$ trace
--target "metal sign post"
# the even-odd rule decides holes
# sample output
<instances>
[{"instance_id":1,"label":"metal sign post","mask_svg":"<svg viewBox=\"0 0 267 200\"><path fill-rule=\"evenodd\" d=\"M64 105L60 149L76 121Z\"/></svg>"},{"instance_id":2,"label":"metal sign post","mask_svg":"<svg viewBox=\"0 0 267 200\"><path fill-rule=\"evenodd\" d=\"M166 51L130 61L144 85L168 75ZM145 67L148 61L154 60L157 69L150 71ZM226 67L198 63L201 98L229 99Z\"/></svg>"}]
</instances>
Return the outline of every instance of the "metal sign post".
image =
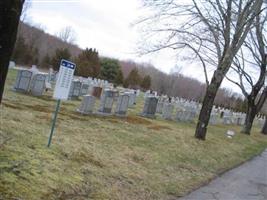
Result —
<instances>
[{"instance_id":1,"label":"metal sign post","mask_svg":"<svg viewBox=\"0 0 267 200\"><path fill-rule=\"evenodd\" d=\"M57 116L59 109L61 101L59 98L57 101L56 107L53 118L52 123L51 131L50 134L48 142L48 145L46 146L50 147L51 143L54 130L56 122Z\"/></svg>"},{"instance_id":2,"label":"metal sign post","mask_svg":"<svg viewBox=\"0 0 267 200\"><path fill-rule=\"evenodd\" d=\"M57 79L53 96L54 99L57 99L56 109L55 110L52 121L52 125L50 135L49 137L47 146L50 147L52 140L53 135L56 123L57 116L59 111L61 100L67 100L68 98L69 93L71 85L73 78L74 72L76 65L73 63L69 61L65 60L61 60L60 68Z\"/></svg>"}]
</instances>

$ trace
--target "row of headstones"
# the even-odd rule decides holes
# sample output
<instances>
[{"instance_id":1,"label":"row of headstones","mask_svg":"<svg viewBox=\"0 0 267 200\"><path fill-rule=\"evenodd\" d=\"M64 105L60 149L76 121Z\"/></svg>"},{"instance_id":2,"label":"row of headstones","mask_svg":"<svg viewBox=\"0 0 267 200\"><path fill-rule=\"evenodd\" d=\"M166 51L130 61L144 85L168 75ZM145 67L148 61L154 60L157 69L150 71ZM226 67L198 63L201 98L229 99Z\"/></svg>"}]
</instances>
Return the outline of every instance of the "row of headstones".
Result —
<instances>
[{"instance_id":1,"label":"row of headstones","mask_svg":"<svg viewBox=\"0 0 267 200\"><path fill-rule=\"evenodd\" d=\"M30 69L19 69L17 73L16 82L15 80L14 90L20 92L25 93L29 93L35 96L39 96L43 95L44 91L47 89L52 89L51 82L57 81L56 80L55 76L51 71L48 73L42 73L34 66ZM73 80L72 82L70 91L69 96L70 99L77 98L80 96L85 95L89 93L90 85L90 84L85 83L78 80ZM99 88L95 88L95 91L98 91L96 95L100 97L102 89L103 88L97 87ZM93 82L91 86L95 85Z\"/></svg>"},{"instance_id":2,"label":"row of headstones","mask_svg":"<svg viewBox=\"0 0 267 200\"><path fill-rule=\"evenodd\" d=\"M143 111L142 110L141 116L147 117L150 118L154 118L156 117L156 113L158 113L162 114L162 118L168 120L173 120L185 122L190 122L194 121L195 118L197 113L194 110L190 109L189 110L183 109L176 109L176 112L174 116L173 115L175 109L175 105L173 103L169 102L165 102L161 101L156 97L151 96L147 96L145 100Z\"/></svg>"},{"instance_id":3,"label":"row of headstones","mask_svg":"<svg viewBox=\"0 0 267 200\"><path fill-rule=\"evenodd\" d=\"M145 117L154 118L156 117L156 113L162 114L162 118L168 120L173 120L185 122L190 122L194 121L194 120L199 113L199 109L198 111L194 106L188 106L188 105L181 108L179 104L178 107L176 104L171 102L169 98L167 101L159 101L159 98L152 96L146 96L143 112L140 114ZM210 119L210 124L214 125L218 124L235 125L243 125L245 122L245 114L243 113L232 113L226 112L226 114L222 115L222 113L213 111L211 114ZM264 119L258 118L256 118L256 122L257 121L259 126L262 127L264 123ZM174 116L173 115L174 110L176 110L176 112Z\"/></svg>"},{"instance_id":4,"label":"row of headstones","mask_svg":"<svg viewBox=\"0 0 267 200\"><path fill-rule=\"evenodd\" d=\"M240 125L244 124L245 120L245 113L237 112L232 111L232 110L221 107L217 107L213 106L213 107L210 119L210 123L213 124L220 124L218 123L225 124L233 124ZM162 106L165 102L169 102L173 103L176 109L186 113L195 112L197 113L198 115L202 106L201 103L177 97L168 98L166 95L163 95L158 97L159 100L158 111L160 114L162 111ZM259 121L259 123L263 123L261 122L264 121L257 117L257 121ZM151 91L147 91L146 94L147 95L151 94Z\"/></svg>"},{"instance_id":5,"label":"row of headstones","mask_svg":"<svg viewBox=\"0 0 267 200\"><path fill-rule=\"evenodd\" d=\"M100 103L98 110L96 112L94 111L95 107L96 97L92 95L84 95L83 98L82 102L80 106L77 110L79 112L83 114L96 114L100 115L107 116L114 114L117 116L123 117L127 115L127 109L135 104L136 98L136 94L134 93L126 92L121 94L120 95L118 91L114 90L113 90L108 89L104 90L101 96ZM116 105L114 113L113 111L113 105L116 101Z\"/></svg>"},{"instance_id":6,"label":"row of headstones","mask_svg":"<svg viewBox=\"0 0 267 200\"><path fill-rule=\"evenodd\" d=\"M193 121L193 120L200 112L201 107L201 103L177 97L174 97L170 98L166 95L156 96L157 94L155 92L151 91L147 91L145 94L145 99L149 96L153 96L157 98L158 98L158 103L157 107L156 112L162 114L163 118L168 119L172 119L171 115L172 111L170 111L174 109L176 110L176 114L174 118L180 121ZM216 125L216 124L239 125L243 125L245 122L245 118L246 114L245 113L237 112L231 111L233 110L213 106L212 112L210 118L210 124ZM264 122L264 119L260 118L256 118L257 123L261 126ZM165 105L166 109L162 109ZM166 106L166 101L167 103L168 106ZM172 104L174 105L169 105Z\"/></svg>"},{"instance_id":7,"label":"row of headstones","mask_svg":"<svg viewBox=\"0 0 267 200\"><path fill-rule=\"evenodd\" d=\"M50 88L50 86L47 81L48 77L47 74L32 70L18 70L16 79L14 87L14 90L20 92L26 93L30 93L35 96L42 96L45 90Z\"/></svg>"}]
</instances>

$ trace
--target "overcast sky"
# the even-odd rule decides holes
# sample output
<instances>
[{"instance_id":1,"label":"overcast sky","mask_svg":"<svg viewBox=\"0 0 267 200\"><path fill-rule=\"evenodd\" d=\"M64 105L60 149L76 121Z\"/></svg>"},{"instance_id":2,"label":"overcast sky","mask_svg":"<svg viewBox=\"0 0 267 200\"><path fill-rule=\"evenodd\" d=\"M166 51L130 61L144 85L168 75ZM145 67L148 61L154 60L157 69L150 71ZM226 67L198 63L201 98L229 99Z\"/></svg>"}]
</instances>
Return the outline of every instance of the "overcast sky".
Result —
<instances>
[{"instance_id":1,"label":"overcast sky","mask_svg":"<svg viewBox=\"0 0 267 200\"><path fill-rule=\"evenodd\" d=\"M132 25L138 18L144 16L145 12L142 8L141 0L31 0L31 6L27 13L27 20L34 24L41 24L47 33L55 34L65 27L70 25L74 29L77 35L76 44L82 48L96 48L102 56L106 56L113 57L124 60L131 59L140 62L147 62L152 64L157 68L167 73L177 65L182 67L182 73L188 76L204 81L204 75L202 69L191 64L177 63L177 61L174 53L170 51L166 52L162 52L152 55L139 57L137 53L137 44L140 40L140 36L136 27ZM222 85L229 88L233 86L226 82ZM238 87L233 90L239 91Z\"/></svg>"}]
</instances>

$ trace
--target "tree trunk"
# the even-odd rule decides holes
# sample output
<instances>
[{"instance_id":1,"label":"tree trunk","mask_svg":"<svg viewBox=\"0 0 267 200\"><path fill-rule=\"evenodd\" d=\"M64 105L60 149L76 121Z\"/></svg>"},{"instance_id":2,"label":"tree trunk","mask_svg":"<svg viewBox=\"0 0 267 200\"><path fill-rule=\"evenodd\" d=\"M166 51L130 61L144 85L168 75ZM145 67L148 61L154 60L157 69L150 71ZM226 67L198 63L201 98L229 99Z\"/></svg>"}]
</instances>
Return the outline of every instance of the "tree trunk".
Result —
<instances>
[{"instance_id":1,"label":"tree trunk","mask_svg":"<svg viewBox=\"0 0 267 200\"><path fill-rule=\"evenodd\" d=\"M257 111L256 107L252 101L250 100L248 100L248 105L246 114L245 125L244 123L243 128L241 132L242 133L249 135L250 135L250 133L252 128L253 122L257 113Z\"/></svg>"},{"instance_id":2,"label":"tree trunk","mask_svg":"<svg viewBox=\"0 0 267 200\"><path fill-rule=\"evenodd\" d=\"M222 82L224 75L223 71L218 69L214 72L214 73L213 77L209 85L208 85L204 99L202 103L202 107L200 112L196 129L195 133L195 137L198 139L205 140L206 136L207 127L209 123L210 116L215 98L218 90Z\"/></svg>"},{"instance_id":3,"label":"tree trunk","mask_svg":"<svg viewBox=\"0 0 267 200\"><path fill-rule=\"evenodd\" d=\"M262 134L267 135L267 115L265 121L265 122L261 132Z\"/></svg>"},{"instance_id":4,"label":"tree trunk","mask_svg":"<svg viewBox=\"0 0 267 200\"><path fill-rule=\"evenodd\" d=\"M14 46L16 40L17 30L21 13L22 11L24 0L1 0L0 3L0 103L1 105L4 88L6 77L7 75L10 58L12 54Z\"/></svg>"}]
</instances>

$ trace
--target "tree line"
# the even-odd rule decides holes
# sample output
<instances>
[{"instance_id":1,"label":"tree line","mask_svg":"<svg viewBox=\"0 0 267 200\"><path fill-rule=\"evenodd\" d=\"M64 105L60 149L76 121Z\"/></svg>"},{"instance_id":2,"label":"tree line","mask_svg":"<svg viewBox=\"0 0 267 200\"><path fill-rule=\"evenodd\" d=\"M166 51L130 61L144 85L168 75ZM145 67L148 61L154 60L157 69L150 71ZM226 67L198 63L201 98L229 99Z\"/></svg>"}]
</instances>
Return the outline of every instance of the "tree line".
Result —
<instances>
[{"instance_id":1,"label":"tree line","mask_svg":"<svg viewBox=\"0 0 267 200\"><path fill-rule=\"evenodd\" d=\"M167 74L157 69L153 65L146 63L139 63L129 60L119 60L111 58L101 57L96 49L90 48L83 50L73 43L75 40L73 30L69 27L64 28L54 36L44 32L41 25L31 25L21 22L19 25L17 39L13 53L12 58L17 64L26 65L30 65L35 64L44 69L52 68L57 71L61 60L63 58L71 60L77 64L75 75L79 76L105 79L117 85L122 85L129 88L146 90L150 89L159 93L159 94L166 95L173 97L178 97L201 102L204 97L206 85L197 80L178 73ZM220 89L216 97L215 104L219 106L245 112L246 108L246 103L240 95L224 88Z\"/></svg>"},{"instance_id":2,"label":"tree line","mask_svg":"<svg viewBox=\"0 0 267 200\"><path fill-rule=\"evenodd\" d=\"M132 69L131 73L126 76L123 74L119 60L105 57L100 57L98 51L92 48L86 48L84 51L74 44L73 45L74 38L69 27L65 28L55 36L50 35L44 32L41 26L36 27L22 22L21 21L18 30L18 34L13 53L11 59L15 61L17 64L29 66L34 64L39 66L40 68L47 69L52 68L56 71L59 71L60 62L62 58L75 62L77 66L75 71L75 75L84 77L101 78L117 85L123 85L123 86L137 89L148 90L151 85L151 77L148 75L143 76L139 74L137 69Z\"/></svg>"}]
</instances>

